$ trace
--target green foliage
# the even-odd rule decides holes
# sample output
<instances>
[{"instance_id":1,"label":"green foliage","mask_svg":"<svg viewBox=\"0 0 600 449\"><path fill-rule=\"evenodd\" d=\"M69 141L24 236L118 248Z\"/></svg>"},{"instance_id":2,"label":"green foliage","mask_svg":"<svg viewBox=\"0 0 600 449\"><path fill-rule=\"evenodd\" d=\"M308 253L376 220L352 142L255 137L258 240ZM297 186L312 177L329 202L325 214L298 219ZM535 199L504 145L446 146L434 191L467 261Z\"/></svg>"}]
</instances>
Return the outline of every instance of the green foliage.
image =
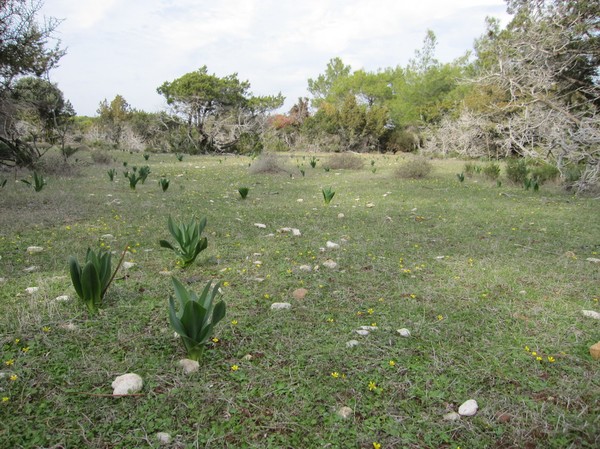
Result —
<instances>
[{"instance_id":1,"label":"green foliage","mask_svg":"<svg viewBox=\"0 0 600 449\"><path fill-rule=\"evenodd\" d=\"M524 181L524 186L525 190L527 190L531 189L534 191L538 191L540 185L537 179L533 178L526 178Z\"/></svg>"},{"instance_id":2,"label":"green foliage","mask_svg":"<svg viewBox=\"0 0 600 449\"><path fill-rule=\"evenodd\" d=\"M207 248L207 237L200 237L206 225L207 219L197 220L193 217L188 224L184 223L178 224L175 223L170 215L168 221L168 229L176 242L177 246L173 246L167 240L160 240L160 247L167 248L172 250L179 256L182 267L185 268L194 262L200 252Z\"/></svg>"},{"instance_id":3,"label":"green foliage","mask_svg":"<svg viewBox=\"0 0 600 449\"><path fill-rule=\"evenodd\" d=\"M32 187L33 187L34 191L37 192L41 191L46 184L47 186L47 182L44 178L43 175L39 174L35 171L33 173L33 183L28 180L23 179L22 182Z\"/></svg>"},{"instance_id":4,"label":"green foliage","mask_svg":"<svg viewBox=\"0 0 600 449\"><path fill-rule=\"evenodd\" d=\"M464 172L466 176L470 177L474 175L475 174L481 173L481 168L482 167L477 164L469 162L466 162L464 166Z\"/></svg>"},{"instance_id":5,"label":"green foliage","mask_svg":"<svg viewBox=\"0 0 600 449\"><path fill-rule=\"evenodd\" d=\"M460 183L464 182L465 177L464 173L460 173L456 175Z\"/></svg>"},{"instance_id":6,"label":"green foliage","mask_svg":"<svg viewBox=\"0 0 600 449\"><path fill-rule=\"evenodd\" d=\"M161 178L158 182L158 183L162 189L163 193L164 192L168 189L170 181L169 180L165 178Z\"/></svg>"},{"instance_id":7,"label":"green foliage","mask_svg":"<svg viewBox=\"0 0 600 449\"><path fill-rule=\"evenodd\" d=\"M109 178L111 182L114 181L114 177L116 173L116 169L112 168L107 171L107 173Z\"/></svg>"},{"instance_id":8,"label":"green foliage","mask_svg":"<svg viewBox=\"0 0 600 449\"><path fill-rule=\"evenodd\" d=\"M177 159L177 160L181 162L183 159L184 155L181 153L176 153L175 155Z\"/></svg>"},{"instance_id":9,"label":"green foliage","mask_svg":"<svg viewBox=\"0 0 600 449\"><path fill-rule=\"evenodd\" d=\"M533 165L530 170L531 177L537 180L540 185L553 180L557 179L560 174L559 169L554 165L543 161Z\"/></svg>"},{"instance_id":10,"label":"green foliage","mask_svg":"<svg viewBox=\"0 0 600 449\"><path fill-rule=\"evenodd\" d=\"M429 175L433 168L432 164L426 159L421 157L417 157L409 160L400 166L396 171L396 176L406 179L420 179L425 178Z\"/></svg>"},{"instance_id":11,"label":"green foliage","mask_svg":"<svg viewBox=\"0 0 600 449\"><path fill-rule=\"evenodd\" d=\"M126 170L128 171L124 172L125 177L129 180L129 185L132 190L135 190L137 184L142 178L141 174L137 172L137 167L133 166L135 167L132 167L132 171Z\"/></svg>"},{"instance_id":12,"label":"green foliage","mask_svg":"<svg viewBox=\"0 0 600 449\"><path fill-rule=\"evenodd\" d=\"M148 153L144 153L143 156L146 161L148 161L150 156L150 154Z\"/></svg>"},{"instance_id":13,"label":"green foliage","mask_svg":"<svg viewBox=\"0 0 600 449\"><path fill-rule=\"evenodd\" d=\"M501 171L500 165L494 162L489 162L482 170L482 172L485 177L491 180L496 180L499 178Z\"/></svg>"},{"instance_id":14,"label":"green foliage","mask_svg":"<svg viewBox=\"0 0 600 449\"><path fill-rule=\"evenodd\" d=\"M169 301L169 320L173 329L181 338L189 359L199 361L204 351L206 344L211 337L214 327L226 316L226 306L224 301L214 303L219 293L219 282L211 289L211 281L207 283L200 296L186 289L184 285L174 277L172 279L175 291L175 299L170 294Z\"/></svg>"},{"instance_id":15,"label":"green foliage","mask_svg":"<svg viewBox=\"0 0 600 449\"><path fill-rule=\"evenodd\" d=\"M0 181L0 188L4 188L5 184L6 186L7 180L8 179L4 179Z\"/></svg>"},{"instance_id":16,"label":"green foliage","mask_svg":"<svg viewBox=\"0 0 600 449\"><path fill-rule=\"evenodd\" d=\"M315 156L312 156L309 162L310 166L314 169L316 167L318 160Z\"/></svg>"},{"instance_id":17,"label":"green foliage","mask_svg":"<svg viewBox=\"0 0 600 449\"><path fill-rule=\"evenodd\" d=\"M246 198L248 194L250 189L247 187L240 187L238 190L239 193L242 199L246 199Z\"/></svg>"},{"instance_id":18,"label":"green foliage","mask_svg":"<svg viewBox=\"0 0 600 449\"><path fill-rule=\"evenodd\" d=\"M325 205L329 205L335 194L335 191L333 191L331 185L330 187L322 189L322 193L324 198Z\"/></svg>"},{"instance_id":19,"label":"green foliage","mask_svg":"<svg viewBox=\"0 0 600 449\"><path fill-rule=\"evenodd\" d=\"M511 181L516 184L521 184L525 182L529 173L529 169L527 166L526 160L522 158L512 158L507 160L505 168L507 178Z\"/></svg>"},{"instance_id":20,"label":"green foliage","mask_svg":"<svg viewBox=\"0 0 600 449\"><path fill-rule=\"evenodd\" d=\"M69 259L69 264L71 279L76 292L78 296L86 306L91 316L97 312L102 300L122 262L123 256L112 276L111 275L111 253L107 251L99 251L97 255L92 249L88 248L86 255L85 263L82 267L78 262L76 258L72 256Z\"/></svg>"},{"instance_id":21,"label":"green foliage","mask_svg":"<svg viewBox=\"0 0 600 449\"><path fill-rule=\"evenodd\" d=\"M106 98L100 103L97 111L99 118L99 122L106 138L117 147L121 144L126 125L131 115L132 109L123 96L117 94L114 99L109 103Z\"/></svg>"},{"instance_id":22,"label":"green foliage","mask_svg":"<svg viewBox=\"0 0 600 449\"><path fill-rule=\"evenodd\" d=\"M138 172L139 173L140 181L144 184L151 171L149 166L146 165L141 167L140 168Z\"/></svg>"}]
</instances>

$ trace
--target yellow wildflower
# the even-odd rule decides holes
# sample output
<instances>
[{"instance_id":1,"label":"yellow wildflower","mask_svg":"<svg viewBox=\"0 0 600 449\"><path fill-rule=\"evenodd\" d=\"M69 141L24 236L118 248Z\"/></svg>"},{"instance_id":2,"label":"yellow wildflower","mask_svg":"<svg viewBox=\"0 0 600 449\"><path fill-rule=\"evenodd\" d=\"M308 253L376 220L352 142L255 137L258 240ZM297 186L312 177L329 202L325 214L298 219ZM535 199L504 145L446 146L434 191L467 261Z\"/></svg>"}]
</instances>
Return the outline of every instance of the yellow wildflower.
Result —
<instances>
[{"instance_id":1,"label":"yellow wildflower","mask_svg":"<svg viewBox=\"0 0 600 449\"><path fill-rule=\"evenodd\" d=\"M394 360L390 360L389 362L389 366L394 367L396 363Z\"/></svg>"},{"instance_id":2,"label":"yellow wildflower","mask_svg":"<svg viewBox=\"0 0 600 449\"><path fill-rule=\"evenodd\" d=\"M235 371L239 370L239 366L235 364L231 366L231 370L234 371Z\"/></svg>"},{"instance_id":3,"label":"yellow wildflower","mask_svg":"<svg viewBox=\"0 0 600 449\"><path fill-rule=\"evenodd\" d=\"M332 372L331 374L331 377L336 378L337 378L339 377L339 373L335 371L336 372Z\"/></svg>"},{"instance_id":4,"label":"yellow wildflower","mask_svg":"<svg viewBox=\"0 0 600 449\"><path fill-rule=\"evenodd\" d=\"M377 387L375 382L371 381L370 381L368 385L368 387L369 391L373 391L376 390Z\"/></svg>"}]
</instances>

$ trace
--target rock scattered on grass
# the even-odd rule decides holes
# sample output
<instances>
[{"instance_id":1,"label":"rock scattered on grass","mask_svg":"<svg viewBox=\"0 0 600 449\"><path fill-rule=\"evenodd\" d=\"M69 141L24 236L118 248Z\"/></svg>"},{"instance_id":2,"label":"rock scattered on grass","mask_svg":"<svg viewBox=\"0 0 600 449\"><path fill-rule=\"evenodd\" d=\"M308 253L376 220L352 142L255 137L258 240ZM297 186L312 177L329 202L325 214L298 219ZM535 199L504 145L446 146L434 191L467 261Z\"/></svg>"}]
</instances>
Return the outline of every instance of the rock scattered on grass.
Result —
<instances>
[{"instance_id":1,"label":"rock scattered on grass","mask_svg":"<svg viewBox=\"0 0 600 449\"><path fill-rule=\"evenodd\" d=\"M254 226L260 229L266 229L266 225L261 223L254 223Z\"/></svg>"},{"instance_id":2,"label":"rock scattered on grass","mask_svg":"<svg viewBox=\"0 0 600 449\"><path fill-rule=\"evenodd\" d=\"M111 234L105 234L100 237L103 240L110 241L115 240L115 237Z\"/></svg>"},{"instance_id":3,"label":"rock scattered on grass","mask_svg":"<svg viewBox=\"0 0 600 449\"><path fill-rule=\"evenodd\" d=\"M298 268L299 271L310 272L312 271L312 267L309 265L300 265Z\"/></svg>"},{"instance_id":4,"label":"rock scattered on grass","mask_svg":"<svg viewBox=\"0 0 600 449\"><path fill-rule=\"evenodd\" d=\"M274 310L283 310L292 308L290 303L274 303L272 304L271 305L271 309Z\"/></svg>"},{"instance_id":5,"label":"rock scattered on grass","mask_svg":"<svg viewBox=\"0 0 600 449\"><path fill-rule=\"evenodd\" d=\"M353 409L349 408L351 407L343 406L345 407L341 407L337 412L337 413L341 418L346 419L353 415Z\"/></svg>"},{"instance_id":6,"label":"rock scattered on grass","mask_svg":"<svg viewBox=\"0 0 600 449\"><path fill-rule=\"evenodd\" d=\"M27 248L27 252L31 254L35 253L39 253L43 251L43 247L37 246L30 246Z\"/></svg>"},{"instance_id":7,"label":"rock scattered on grass","mask_svg":"<svg viewBox=\"0 0 600 449\"><path fill-rule=\"evenodd\" d=\"M65 302L70 300L70 297L67 295L60 295L62 296L57 296L55 299L56 302Z\"/></svg>"},{"instance_id":8,"label":"rock scattered on grass","mask_svg":"<svg viewBox=\"0 0 600 449\"><path fill-rule=\"evenodd\" d=\"M378 329L377 326L368 326L364 325L366 326L361 326L361 329L364 330L370 331L374 331Z\"/></svg>"},{"instance_id":9,"label":"rock scattered on grass","mask_svg":"<svg viewBox=\"0 0 600 449\"><path fill-rule=\"evenodd\" d=\"M359 342L356 340L351 340L347 342L346 343L346 347L351 348L359 345Z\"/></svg>"},{"instance_id":10,"label":"rock scattered on grass","mask_svg":"<svg viewBox=\"0 0 600 449\"><path fill-rule=\"evenodd\" d=\"M582 310L582 314L587 317L588 317L595 319L599 319L600 321L600 313L590 310Z\"/></svg>"},{"instance_id":11,"label":"rock scattered on grass","mask_svg":"<svg viewBox=\"0 0 600 449\"><path fill-rule=\"evenodd\" d=\"M329 241L326 242L326 247L329 249L339 249L340 247L340 245L336 243Z\"/></svg>"},{"instance_id":12,"label":"rock scattered on grass","mask_svg":"<svg viewBox=\"0 0 600 449\"><path fill-rule=\"evenodd\" d=\"M355 332L360 335L363 336L369 335L369 331L368 330L360 329L358 330L355 331Z\"/></svg>"},{"instance_id":13,"label":"rock scattered on grass","mask_svg":"<svg viewBox=\"0 0 600 449\"><path fill-rule=\"evenodd\" d=\"M142 378L138 375L134 373L129 373L116 377L112 383L113 391L113 395L117 396L120 395L134 394L141 390L143 386L143 382Z\"/></svg>"},{"instance_id":14,"label":"rock scattered on grass","mask_svg":"<svg viewBox=\"0 0 600 449\"><path fill-rule=\"evenodd\" d=\"M338 265L336 262L330 259L329 259L324 262L323 261L323 266L330 269L335 269Z\"/></svg>"},{"instance_id":15,"label":"rock scattered on grass","mask_svg":"<svg viewBox=\"0 0 600 449\"><path fill-rule=\"evenodd\" d=\"M58 327L62 327L60 328L71 331L75 331L78 330L78 326L71 322L68 323L62 324Z\"/></svg>"},{"instance_id":16,"label":"rock scattered on grass","mask_svg":"<svg viewBox=\"0 0 600 449\"><path fill-rule=\"evenodd\" d=\"M30 266L22 270L25 272L28 273L34 272L39 270L39 266L38 266L32 265L34 266Z\"/></svg>"},{"instance_id":17,"label":"rock scattered on grass","mask_svg":"<svg viewBox=\"0 0 600 449\"><path fill-rule=\"evenodd\" d=\"M398 329L397 332L400 336L407 338L411 336L411 334L409 330L405 328L400 328L402 329Z\"/></svg>"},{"instance_id":18,"label":"rock scattered on grass","mask_svg":"<svg viewBox=\"0 0 600 449\"><path fill-rule=\"evenodd\" d=\"M123 262L122 265L123 269L129 269L135 266L136 264L132 262Z\"/></svg>"},{"instance_id":19,"label":"rock scattered on grass","mask_svg":"<svg viewBox=\"0 0 600 449\"><path fill-rule=\"evenodd\" d=\"M156 437L160 444L165 444L163 445L170 444L172 440L172 439L171 435L165 432L158 432L156 435Z\"/></svg>"},{"instance_id":20,"label":"rock scattered on grass","mask_svg":"<svg viewBox=\"0 0 600 449\"><path fill-rule=\"evenodd\" d=\"M366 204L366 207L369 208L373 208L375 206L374 203L370 202Z\"/></svg>"},{"instance_id":21,"label":"rock scattered on grass","mask_svg":"<svg viewBox=\"0 0 600 449\"><path fill-rule=\"evenodd\" d=\"M304 288L300 288L293 291L292 296L297 300L303 300L308 292L308 290Z\"/></svg>"},{"instance_id":22,"label":"rock scattered on grass","mask_svg":"<svg viewBox=\"0 0 600 449\"><path fill-rule=\"evenodd\" d=\"M460 414L453 411L443 415L443 419L447 421L455 421L459 419L460 419Z\"/></svg>"},{"instance_id":23,"label":"rock scattered on grass","mask_svg":"<svg viewBox=\"0 0 600 449\"><path fill-rule=\"evenodd\" d=\"M478 407L477 403L474 399L470 399L466 401L459 407L458 414L462 416L473 416L477 413Z\"/></svg>"},{"instance_id":24,"label":"rock scattered on grass","mask_svg":"<svg viewBox=\"0 0 600 449\"><path fill-rule=\"evenodd\" d=\"M29 287L24 290L29 294L33 294L39 291L39 287Z\"/></svg>"},{"instance_id":25,"label":"rock scattered on grass","mask_svg":"<svg viewBox=\"0 0 600 449\"><path fill-rule=\"evenodd\" d=\"M186 374L190 374L199 370L199 362L197 361L192 360L188 359L183 359L178 362L179 366L183 368L183 370Z\"/></svg>"},{"instance_id":26,"label":"rock scattered on grass","mask_svg":"<svg viewBox=\"0 0 600 449\"><path fill-rule=\"evenodd\" d=\"M585 260L593 263L600 263L600 259L598 258L590 258L592 257L588 258Z\"/></svg>"},{"instance_id":27,"label":"rock scattered on grass","mask_svg":"<svg viewBox=\"0 0 600 449\"><path fill-rule=\"evenodd\" d=\"M593 359L598 360L600 359L600 342L597 342L597 343L593 345L589 348L590 354L591 355Z\"/></svg>"},{"instance_id":28,"label":"rock scattered on grass","mask_svg":"<svg viewBox=\"0 0 600 449\"><path fill-rule=\"evenodd\" d=\"M336 216L340 219L341 219L345 217L346 216L342 213L340 213Z\"/></svg>"}]
</instances>

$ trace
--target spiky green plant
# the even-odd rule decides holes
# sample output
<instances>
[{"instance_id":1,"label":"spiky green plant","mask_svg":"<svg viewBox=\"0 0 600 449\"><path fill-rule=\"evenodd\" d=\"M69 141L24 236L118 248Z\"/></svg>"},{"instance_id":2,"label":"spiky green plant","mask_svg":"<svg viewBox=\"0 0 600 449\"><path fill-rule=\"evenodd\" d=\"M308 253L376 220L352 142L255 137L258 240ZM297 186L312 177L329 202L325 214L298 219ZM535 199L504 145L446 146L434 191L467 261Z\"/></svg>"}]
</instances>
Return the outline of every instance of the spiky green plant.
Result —
<instances>
[{"instance_id":1,"label":"spiky green plant","mask_svg":"<svg viewBox=\"0 0 600 449\"><path fill-rule=\"evenodd\" d=\"M102 300L122 263L125 254L128 247L126 247L115 270L111 275L111 252L100 250L97 255L90 247L87 251L84 266L80 265L74 256L70 256L69 261L69 266L72 283L78 296L86 306L91 316L97 312Z\"/></svg>"},{"instance_id":2,"label":"spiky green plant","mask_svg":"<svg viewBox=\"0 0 600 449\"><path fill-rule=\"evenodd\" d=\"M170 181L169 180L165 178L161 178L158 182L158 183L161 187L163 192L164 192L168 189Z\"/></svg>"},{"instance_id":3,"label":"spiky green plant","mask_svg":"<svg viewBox=\"0 0 600 449\"><path fill-rule=\"evenodd\" d=\"M33 173L33 183L28 180L23 179L22 182L32 187L33 187L34 191L37 192L41 191L46 184L47 186L47 182L44 177L40 174L39 176L35 170Z\"/></svg>"},{"instance_id":4,"label":"spiky green plant","mask_svg":"<svg viewBox=\"0 0 600 449\"><path fill-rule=\"evenodd\" d=\"M187 223L175 224L171 216L168 217L168 227L169 231L177 243L175 247L166 240L159 240L160 247L171 249L179 256L182 267L185 268L194 262L200 252L207 248L207 237L200 237L206 225L207 219L205 218L198 220L194 217Z\"/></svg>"},{"instance_id":5,"label":"spiky green plant","mask_svg":"<svg viewBox=\"0 0 600 449\"><path fill-rule=\"evenodd\" d=\"M150 167L147 165L140 167L138 174L140 178L140 181L144 184L148 176L151 172Z\"/></svg>"},{"instance_id":6,"label":"spiky green plant","mask_svg":"<svg viewBox=\"0 0 600 449\"><path fill-rule=\"evenodd\" d=\"M114 177L116 173L116 170L113 168L112 168L107 171L107 172L109 179L111 182L114 181Z\"/></svg>"},{"instance_id":7,"label":"spiky green plant","mask_svg":"<svg viewBox=\"0 0 600 449\"><path fill-rule=\"evenodd\" d=\"M176 153L175 155L177 159L177 160L181 162L183 159L183 154L179 153Z\"/></svg>"},{"instance_id":8,"label":"spiky green plant","mask_svg":"<svg viewBox=\"0 0 600 449\"><path fill-rule=\"evenodd\" d=\"M460 172L462 173L456 174L456 175L460 183L464 182L465 177L464 173Z\"/></svg>"},{"instance_id":9,"label":"spiky green plant","mask_svg":"<svg viewBox=\"0 0 600 449\"><path fill-rule=\"evenodd\" d=\"M318 159L314 156L310 159L309 163L312 168L315 168L317 164Z\"/></svg>"},{"instance_id":10,"label":"spiky green plant","mask_svg":"<svg viewBox=\"0 0 600 449\"><path fill-rule=\"evenodd\" d=\"M146 161L148 161L148 160L150 156L150 154L146 153L144 153L143 156Z\"/></svg>"},{"instance_id":11,"label":"spiky green plant","mask_svg":"<svg viewBox=\"0 0 600 449\"><path fill-rule=\"evenodd\" d=\"M238 190L239 193L242 199L246 199L247 196L249 192L249 188L247 187L240 187Z\"/></svg>"},{"instance_id":12,"label":"spiky green plant","mask_svg":"<svg viewBox=\"0 0 600 449\"><path fill-rule=\"evenodd\" d=\"M331 186L327 188L323 188L322 191L324 199L325 204L328 205L329 205L331 201L335 194L335 191L333 191Z\"/></svg>"},{"instance_id":13,"label":"spiky green plant","mask_svg":"<svg viewBox=\"0 0 600 449\"><path fill-rule=\"evenodd\" d=\"M188 359L199 361L212 334L215 325L225 317L226 311L226 305L224 301L213 304L219 293L220 282L211 289L211 281L207 283L202 293L199 297L193 291L188 291L179 280L172 277L175 293L175 299L170 294L169 301L169 321L176 333L180 336L187 353Z\"/></svg>"},{"instance_id":14,"label":"spiky green plant","mask_svg":"<svg viewBox=\"0 0 600 449\"><path fill-rule=\"evenodd\" d=\"M7 179L2 179L4 180L0 181L0 188L2 188L6 185L7 181Z\"/></svg>"}]
</instances>

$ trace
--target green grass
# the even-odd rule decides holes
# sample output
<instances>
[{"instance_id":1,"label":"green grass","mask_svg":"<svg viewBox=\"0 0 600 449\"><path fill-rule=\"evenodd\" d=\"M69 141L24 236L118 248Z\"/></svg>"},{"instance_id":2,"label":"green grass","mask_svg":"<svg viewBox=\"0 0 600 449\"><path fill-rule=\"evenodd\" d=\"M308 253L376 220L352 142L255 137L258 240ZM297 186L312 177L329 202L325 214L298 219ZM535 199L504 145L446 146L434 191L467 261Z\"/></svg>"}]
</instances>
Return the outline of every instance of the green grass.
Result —
<instances>
[{"instance_id":1,"label":"green grass","mask_svg":"<svg viewBox=\"0 0 600 449\"><path fill-rule=\"evenodd\" d=\"M581 314L582 309L600 310L600 271L588 258L600 258L600 205L597 199L571 196L547 184L538 193L477 178L455 180L463 161L433 161L434 171L424 180L402 180L394 175L403 158L368 155L365 161L376 159L378 170L307 170L304 177L293 171L301 155L285 156L292 175L250 175L248 157L186 157L180 162L171 155L152 155L150 182L131 190L119 166L145 163L141 154L114 153L118 175L110 183L104 166L82 166L80 176L72 178L47 177L48 185L37 194L21 183L9 181L0 194L0 371L8 374L1 379L0 447L70 447L113 448L159 447L156 432L169 432L176 448L372 448L375 441L383 448L591 448L599 445L600 387L599 362L591 359L587 347L599 340L598 322ZM228 311L196 374L185 375L176 364L186 353L168 325L167 300L173 285L165 271L170 271L199 293L208 279L221 280ZM137 265L118 274L98 315L89 319L70 284L67 261L70 254L82 259L88 246L120 251L129 244L132 252L124 259ZM177 267L175 254L159 247L158 240L168 238L167 216L180 220L207 216L208 247L186 271ZM111 382L126 371L140 374L146 383L140 397L111 398ZM481 407L475 416L450 423L441 417L472 397ZM337 192L329 207L323 205L322 188L330 186ZM291 310L271 311L271 302L292 302ZM238 185L249 186L253 195L239 202ZM354 330L375 323L379 329L363 337ZM303 300L294 300L291 293L301 286L309 291ZM153 179L170 178L171 186L164 193ZM301 237L277 231L283 227L299 228ZM321 251L328 240L341 244L340 249ZM345 405L353 410L346 420L336 414ZM395 329L407 327L412 338L401 338ZM27 254L27 246L44 246L42 253ZM339 263L334 271L322 265L328 258ZM300 265L320 266L309 273L299 270ZM361 344L347 349L346 342L354 338ZM31 296L24 290L35 285L40 290ZM71 301L55 302L59 295L70 295ZM112 233L114 241L100 238ZM532 350L544 358L537 362Z\"/></svg>"}]
</instances>

